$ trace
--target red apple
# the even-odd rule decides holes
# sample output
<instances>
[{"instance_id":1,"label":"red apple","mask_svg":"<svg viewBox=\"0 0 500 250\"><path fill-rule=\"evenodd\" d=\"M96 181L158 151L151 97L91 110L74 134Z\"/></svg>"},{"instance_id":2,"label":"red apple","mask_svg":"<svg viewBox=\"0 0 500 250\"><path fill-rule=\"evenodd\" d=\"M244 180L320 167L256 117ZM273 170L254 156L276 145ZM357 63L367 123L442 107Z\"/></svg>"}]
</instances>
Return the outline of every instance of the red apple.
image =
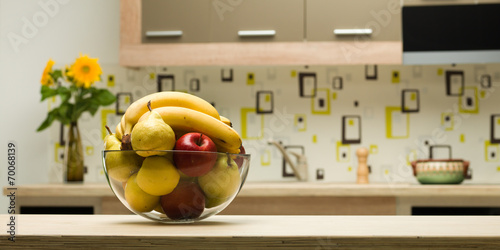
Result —
<instances>
[{"instance_id":1,"label":"red apple","mask_svg":"<svg viewBox=\"0 0 500 250\"><path fill-rule=\"evenodd\" d=\"M235 161L238 166L238 168L242 168L241 167L243 164L244 158L242 157L237 157L235 160ZM246 152L245 153L245 148L242 146L244 145L240 146L240 153L238 154L245 154Z\"/></svg>"},{"instance_id":2,"label":"red apple","mask_svg":"<svg viewBox=\"0 0 500 250\"><path fill-rule=\"evenodd\" d=\"M200 187L196 183L190 182L180 182L176 188L170 193L160 197L160 204L163 210L168 217L173 220L190 219L198 218L202 214L204 210L205 204L205 197Z\"/></svg>"},{"instance_id":3,"label":"red apple","mask_svg":"<svg viewBox=\"0 0 500 250\"><path fill-rule=\"evenodd\" d=\"M217 159L217 154L208 152L217 152L217 148L214 142L207 136L200 133L192 132L184 135L177 140L174 149L173 159L176 167L184 174L191 177L196 177L204 175L212 169ZM191 152L181 152L183 151L193 151Z\"/></svg>"}]
</instances>

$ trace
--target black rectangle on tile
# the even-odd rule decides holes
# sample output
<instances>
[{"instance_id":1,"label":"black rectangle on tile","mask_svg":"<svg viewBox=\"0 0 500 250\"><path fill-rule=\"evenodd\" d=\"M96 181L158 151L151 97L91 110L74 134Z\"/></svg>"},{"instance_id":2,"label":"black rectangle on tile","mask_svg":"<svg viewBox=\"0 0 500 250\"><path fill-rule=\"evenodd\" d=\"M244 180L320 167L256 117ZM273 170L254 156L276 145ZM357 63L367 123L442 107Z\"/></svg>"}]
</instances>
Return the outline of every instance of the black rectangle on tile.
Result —
<instances>
[{"instance_id":1,"label":"black rectangle on tile","mask_svg":"<svg viewBox=\"0 0 500 250\"><path fill-rule=\"evenodd\" d=\"M157 86L158 92L167 91L174 91L175 89L175 79L174 75L158 75L157 78Z\"/></svg>"},{"instance_id":2,"label":"black rectangle on tile","mask_svg":"<svg viewBox=\"0 0 500 250\"><path fill-rule=\"evenodd\" d=\"M332 88L338 90L342 90L343 88L343 78L338 76L334 77L333 76L332 83Z\"/></svg>"},{"instance_id":3,"label":"black rectangle on tile","mask_svg":"<svg viewBox=\"0 0 500 250\"><path fill-rule=\"evenodd\" d=\"M228 70L228 71L224 69L221 69L221 81L224 82L233 82L233 70L232 68ZM229 74L225 73L228 72L229 72Z\"/></svg>"},{"instance_id":4,"label":"black rectangle on tile","mask_svg":"<svg viewBox=\"0 0 500 250\"><path fill-rule=\"evenodd\" d=\"M377 65L365 65L365 79L368 80L377 80L378 76L378 69Z\"/></svg>"},{"instance_id":5,"label":"black rectangle on tile","mask_svg":"<svg viewBox=\"0 0 500 250\"><path fill-rule=\"evenodd\" d=\"M491 88L492 85L491 80L491 76L488 74L484 74L486 75L482 75L480 79L480 84L482 88Z\"/></svg>"},{"instance_id":6,"label":"black rectangle on tile","mask_svg":"<svg viewBox=\"0 0 500 250\"><path fill-rule=\"evenodd\" d=\"M324 178L324 169L320 168L319 167L316 171L316 179L319 180L323 180Z\"/></svg>"},{"instance_id":7,"label":"black rectangle on tile","mask_svg":"<svg viewBox=\"0 0 500 250\"><path fill-rule=\"evenodd\" d=\"M189 83L189 87L190 91L196 92L200 91L200 80L197 78L192 78Z\"/></svg>"},{"instance_id":8,"label":"black rectangle on tile","mask_svg":"<svg viewBox=\"0 0 500 250\"><path fill-rule=\"evenodd\" d=\"M288 145L284 146L284 149L292 149L293 151L303 155L305 154L305 151L304 146L300 145ZM282 176L285 177L295 177L295 175L294 173L287 170L287 166L288 166L283 156L282 163ZM294 160L293 157L292 160ZM299 151L301 152L296 152Z\"/></svg>"},{"instance_id":9,"label":"black rectangle on tile","mask_svg":"<svg viewBox=\"0 0 500 250\"><path fill-rule=\"evenodd\" d=\"M342 144L357 144L361 143L361 117L358 115L347 115L342 117ZM348 134L348 130L353 130L351 129L353 128L349 129L350 124L348 124L350 119L356 120L358 126L352 129L358 130L357 131L357 137L350 137Z\"/></svg>"},{"instance_id":10,"label":"black rectangle on tile","mask_svg":"<svg viewBox=\"0 0 500 250\"><path fill-rule=\"evenodd\" d=\"M401 99L402 99L401 109L403 113L414 113L419 112L420 104L420 99L419 90L411 89L407 89L402 91L402 95ZM410 106L406 104L409 104L411 102L413 102L410 97L410 100L407 99L407 95L408 93L416 95L415 96L416 107L410 108L407 107Z\"/></svg>"},{"instance_id":11,"label":"black rectangle on tile","mask_svg":"<svg viewBox=\"0 0 500 250\"><path fill-rule=\"evenodd\" d=\"M316 73L307 73L301 72L303 73L299 73L299 96L301 97L312 98L316 96L317 82L317 80ZM312 88L312 91L307 91L308 89L311 90ZM314 82L309 82L312 80ZM307 85L312 85L313 86L309 86Z\"/></svg>"},{"instance_id":12,"label":"black rectangle on tile","mask_svg":"<svg viewBox=\"0 0 500 250\"><path fill-rule=\"evenodd\" d=\"M447 71L445 72L446 82L446 92L448 96L462 96L464 92L465 85L464 80L464 72L462 71ZM457 78L460 78L458 84L460 84L459 92L454 92L452 86L452 85L457 84L457 83L453 81L457 81Z\"/></svg>"},{"instance_id":13,"label":"black rectangle on tile","mask_svg":"<svg viewBox=\"0 0 500 250\"><path fill-rule=\"evenodd\" d=\"M123 102L122 100L128 97L129 99L128 105L131 105L129 104L133 103L132 93L126 92L119 92L121 93L117 93L116 97L117 97L115 108L115 111L116 115L123 115L128 107L123 107L120 105L124 104L124 100Z\"/></svg>"},{"instance_id":14,"label":"black rectangle on tile","mask_svg":"<svg viewBox=\"0 0 500 250\"><path fill-rule=\"evenodd\" d=\"M271 91L257 91L256 96L256 113L259 114L271 114L273 113L274 105L274 99L273 92ZM263 99L265 103L266 102L268 102L264 99L269 95L270 97L270 101L269 99L270 105L270 106L263 107L262 105Z\"/></svg>"},{"instance_id":15,"label":"black rectangle on tile","mask_svg":"<svg viewBox=\"0 0 500 250\"><path fill-rule=\"evenodd\" d=\"M500 131L497 131L497 128L500 128L500 114L492 114L490 120L490 143L495 144L496 144L500 143Z\"/></svg>"}]
</instances>

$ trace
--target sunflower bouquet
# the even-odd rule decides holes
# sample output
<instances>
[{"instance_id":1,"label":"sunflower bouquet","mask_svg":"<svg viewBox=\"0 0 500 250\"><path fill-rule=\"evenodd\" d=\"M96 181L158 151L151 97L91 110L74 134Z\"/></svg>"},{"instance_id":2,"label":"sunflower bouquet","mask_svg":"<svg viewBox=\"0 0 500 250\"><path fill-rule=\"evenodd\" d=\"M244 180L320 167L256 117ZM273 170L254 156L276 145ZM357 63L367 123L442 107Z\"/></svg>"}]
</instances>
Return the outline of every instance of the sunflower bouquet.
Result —
<instances>
[{"instance_id":1,"label":"sunflower bouquet","mask_svg":"<svg viewBox=\"0 0 500 250\"><path fill-rule=\"evenodd\" d=\"M60 96L60 105L50 110L46 118L38 128L37 131L42 131L51 125L53 121L57 120L66 125L77 122L79 118L84 112L88 112L93 116L97 111L100 106L106 106L115 102L116 97L106 89L101 89L94 87L94 83L101 80L102 70L98 62L98 58L90 58L86 55L80 55L73 64L62 69L52 69L55 63L53 60L49 60L43 72L41 80L41 102L51 97Z\"/></svg>"}]
</instances>

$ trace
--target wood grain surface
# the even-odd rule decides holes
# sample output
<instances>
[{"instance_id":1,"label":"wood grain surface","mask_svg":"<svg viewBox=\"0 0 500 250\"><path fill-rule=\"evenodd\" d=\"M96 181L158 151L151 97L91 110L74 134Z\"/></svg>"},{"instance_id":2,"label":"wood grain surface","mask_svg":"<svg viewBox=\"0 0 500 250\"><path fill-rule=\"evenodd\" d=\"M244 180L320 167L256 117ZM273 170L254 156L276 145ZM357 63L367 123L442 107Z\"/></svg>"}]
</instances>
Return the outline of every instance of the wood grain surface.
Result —
<instances>
[{"instance_id":1,"label":"wood grain surface","mask_svg":"<svg viewBox=\"0 0 500 250\"><path fill-rule=\"evenodd\" d=\"M293 248L302 249L392 249L396 248L415 249L476 249L500 249L500 217L496 216L326 216L228 216L218 215L195 224L159 224L134 215L17 215L16 242L8 242L5 229L1 233L0 249L24 249L33 247L39 249L82 248L104 248L121 249L150 247L160 249L259 249L289 249ZM2 222L8 222L8 215L0 215Z\"/></svg>"}]
</instances>

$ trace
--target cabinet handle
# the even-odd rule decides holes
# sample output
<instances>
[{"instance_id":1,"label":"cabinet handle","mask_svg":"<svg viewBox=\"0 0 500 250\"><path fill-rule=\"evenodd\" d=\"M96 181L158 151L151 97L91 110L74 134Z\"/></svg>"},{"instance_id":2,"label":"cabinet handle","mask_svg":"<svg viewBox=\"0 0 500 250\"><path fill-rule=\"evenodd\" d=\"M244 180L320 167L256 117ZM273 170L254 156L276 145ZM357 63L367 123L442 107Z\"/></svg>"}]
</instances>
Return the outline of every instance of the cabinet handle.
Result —
<instances>
[{"instance_id":1,"label":"cabinet handle","mask_svg":"<svg viewBox=\"0 0 500 250\"><path fill-rule=\"evenodd\" d=\"M149 37L178 37L183 35L183 31L181 30L173 30L169 31L146 31L146 36Z\"/></svg>"},{"instance_id":2,"label":"cabinet handle","mask_svg":"<svg viewBox=\"0 0 500 250\"><path fill-rule=\"evenodd\" d=\"M333 32L336 35L371 35L373 31L372 29L334 29Z\"/></svg>"},{"instance_id":3,"label":"cabinet handle","mask_svg":"<svg viewBox=\"0 0 500 250\"><path fill-rule=\"evenodd\" d=\"M275 30L241 30L239 31L238 32L238 36L243 37L260 36L273 36L277 33L276 32Z\"/></svg>"}]
</instances>

